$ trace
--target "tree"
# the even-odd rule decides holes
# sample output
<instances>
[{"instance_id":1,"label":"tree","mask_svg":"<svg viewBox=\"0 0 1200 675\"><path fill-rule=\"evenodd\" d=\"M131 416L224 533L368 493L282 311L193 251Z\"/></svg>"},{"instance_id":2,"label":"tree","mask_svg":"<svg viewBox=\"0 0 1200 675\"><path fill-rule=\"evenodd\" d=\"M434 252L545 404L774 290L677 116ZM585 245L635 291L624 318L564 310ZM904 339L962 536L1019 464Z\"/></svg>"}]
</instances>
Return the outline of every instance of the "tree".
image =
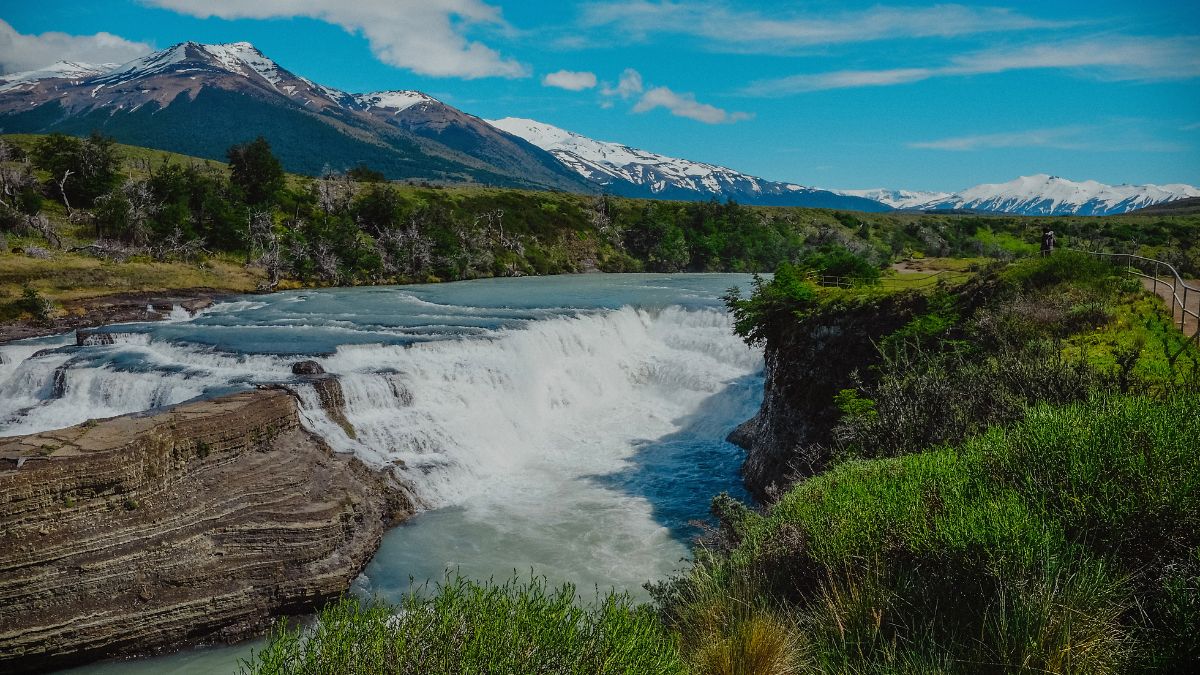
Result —
<instances>
[{"instance_id":1,"label":"tree","mask_svg":"<svg viewBox=\"0 0 1200 675\"><path fill-rule=\"evenodd\" d=\"M120 177L118 171L120 162L114 140L94 131L87 139L81 139L57 133L41 138L35 146L32 154L35 166L51 174L51 190L69 207L91 207L96 199L110 191L117 183Z\"/></svg>"},{"instance_id":2,"label":"tree","mask_svg":"<svg viewBox=\"0 0 1200 675\"><path fill-rule=\"evenodd\" d=\"M271 151L269 142L260 136L252 142L232 146L227 153L231 174L231 185L244 203L251 205L261 205L271 201L284 186L284 172L281 164Z\"/></svg>"},{"instance_id":3,"label":"tree","mask_svg":"<svg viewBox=\"0 0 1200 675\"><path fill-rule=\"evenodd\" d=\"M386 177L383 173L373 169L364 164L360 164L348 170L347 174L351 180L366 183L379 183L386 182Z\"/></svg>"}]
</instances>

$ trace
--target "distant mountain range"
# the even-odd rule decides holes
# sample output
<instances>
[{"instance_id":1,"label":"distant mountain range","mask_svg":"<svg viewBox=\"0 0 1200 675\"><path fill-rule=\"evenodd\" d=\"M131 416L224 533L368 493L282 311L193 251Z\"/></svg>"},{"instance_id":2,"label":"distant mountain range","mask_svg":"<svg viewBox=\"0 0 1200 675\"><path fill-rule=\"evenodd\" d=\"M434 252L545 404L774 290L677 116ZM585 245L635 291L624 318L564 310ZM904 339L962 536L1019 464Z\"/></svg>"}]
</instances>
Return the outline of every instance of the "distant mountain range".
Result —
<instances>
[{"instance_id":1,"label":"distant mountain range","mask_svg":"<svg viewBox=\"0 0 1200 675\"><path fill-rule=\"evenodd\" d=\"M249 43L203 44L188 41L124 64L57 63L35 71L0 76L0 132L85 134L97 129L126 143L221 159L229 146L260 134L268 139L288 171L311 174L366 164L391 178L614 194L621 196L687 200L730 199L746 204L819 207L866 211L911 210L951 210L1030 215L1110 215L1200 195L1200 189L1187 185L1110 186L1091 181L1077 182L1046 175L1023 177L1008 183L981 185L956 193L897 190L829 190L763 179L721 166L666 156L618 143L599 141L534 120L511 118L487 122L414 90L354 94L327 87L285 70Z\"/></svg>"},{"instance_id":2,"label":"distant mountain range","mask_svg":"<svg viewBox=\"0 0 1200 675\"><path fill-rule=\"evenodd\" d=\"M60 63L42 70L7 76L0 85L0 128L7 132L86 134L96 128L122 142L219 159L230 145L263 135L289 171L316 174L327 168L346 169L364 162L391 178L484 183L498 186L587 191L594 188L547 153L474 117L418 92L401 91L352 94L318 84L285 70L248 43L210 45L186 42L115 67Z\"/></svg>"},{"instance_id":3,"label":"distant mountain range","mask_svg":"<svg viewBox=\"0 0 1200 675\"><path fill-rule=\"evenodd\" d=\"M743 203L763 205L825 207L867 211L887 211L890 207L877 201L853 195L754 177L725 167L666 156L616 143L599 141L538 121L516 118L489 121L493 126L519 137L548 152L582 177L603 187L605 191L622 196L682 200L731 199Z\"/></svg>"},{"instance_id":4,"label":"distant mountain range","mask_svg":"<svg viewBox=\"0 0 1200 675\"><path fill-rule=\"evenodd\" d=\"M1003 213L1027 215L1065 215L1098 216L1120 214L1154 205L1185 198L1200 196L1200 189L1185 184L1159 185L1108 185L1093 181L1077 182L1055 176L1037 174L998 184L982 184L954 194L936 196L924 203L907 205L903 207L924 210L965 210L989 213Z\"/></svg>"}]
</instances>

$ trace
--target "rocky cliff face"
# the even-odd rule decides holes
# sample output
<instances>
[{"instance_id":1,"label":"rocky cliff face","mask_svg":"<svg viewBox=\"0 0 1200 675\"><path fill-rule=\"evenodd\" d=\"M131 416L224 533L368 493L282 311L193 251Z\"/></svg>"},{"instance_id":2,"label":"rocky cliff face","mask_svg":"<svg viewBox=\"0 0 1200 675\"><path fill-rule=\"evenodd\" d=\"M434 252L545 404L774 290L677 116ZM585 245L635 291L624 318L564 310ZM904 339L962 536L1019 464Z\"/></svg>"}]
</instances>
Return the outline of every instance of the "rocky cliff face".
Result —
<instances>
[{"instance_id":1,"label":"rocky cliff face","mask_svg":"<svg viewBox=\"0 0 1200 675\"><path fill-rule=\"evenodd\" d=\"M759 501L769 501L775 490L824 469L830 459L831 431L840 414L833 399L840 390L853 387L855 374L870 379L870 366L880 359L876 344L882 337L902 327L925 308L926 298L916 293L861 298L829 303L786 326L777 326L766 338L764 399L757 415L737 429L728 439L748 451L741 471L747 488Z\"/></svg>"},{"instance_id":2,"label":"rocky cliff face","mask_svg":"<svg viewBox=\"0 0 1200 675\"><path fill-rule=\"evenodd\" d=\"M131 415L26 437L0 439L0 672L32 672L102 658L200 642L237 640L261 632L274 615L302 613L344 591L373 554L387 525L413 511L402 490L352 457L337 454L300 427L296 399L283 390L260 390L178 407L148 416Z\"/></svg>"}]
</instances>

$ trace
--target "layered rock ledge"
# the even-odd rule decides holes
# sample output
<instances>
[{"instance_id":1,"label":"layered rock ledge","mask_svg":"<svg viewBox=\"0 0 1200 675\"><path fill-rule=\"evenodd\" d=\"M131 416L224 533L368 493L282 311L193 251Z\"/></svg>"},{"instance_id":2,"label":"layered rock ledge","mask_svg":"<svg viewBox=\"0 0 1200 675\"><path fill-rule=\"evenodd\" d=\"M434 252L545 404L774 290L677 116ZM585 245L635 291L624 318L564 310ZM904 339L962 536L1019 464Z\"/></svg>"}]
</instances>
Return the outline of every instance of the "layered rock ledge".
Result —
<instances>
[{"instance_id":1,"label":"layered rock ledge","mask_svg":"<svg viewBox=\"0 0 1200 675\"><path fill-rule=\"evenodd\" d=\"M304 613L345 591L376 550L386 527L413 512L401 489L351 456L338 454L300 426L296 399L286 391L271 389L241 393L209 401L187 404L149 415L130 415L29 436L0 439L0 671L14 673L42 671L114 656L146 653L195 643L238 640L261 633L275 616Z\"/></svg>"}]
</instances>

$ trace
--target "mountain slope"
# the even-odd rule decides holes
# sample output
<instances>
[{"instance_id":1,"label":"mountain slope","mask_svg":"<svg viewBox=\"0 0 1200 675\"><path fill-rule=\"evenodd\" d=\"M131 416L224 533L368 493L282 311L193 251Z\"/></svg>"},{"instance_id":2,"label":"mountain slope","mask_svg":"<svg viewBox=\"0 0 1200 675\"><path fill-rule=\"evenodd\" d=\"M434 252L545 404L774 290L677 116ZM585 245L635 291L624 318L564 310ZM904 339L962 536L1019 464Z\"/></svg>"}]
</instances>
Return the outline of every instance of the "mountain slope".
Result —
<instances>
[{"instance_id":1,"label":"mountain slope","mask_svg":"<svg viewBox=\"0 0 1200 675\"><path fill-rule=\"evenodd\" d=\"M586 191L593 188L544 151L430 97L412 91L353 94L326 87L287 71L246 42L213 45L185 42L116 67L62 66L7 77L0 86L0 128L7 132L49 132L86 133L96 128L124 142L219 159L229 146L260 134L270 141L289 171L312 174L367 163L391 177Z\"/></svg>"},{"instance_id":2,"label":"mountain slope","mask_svg":"<svg viewBox=\"0 0 1200 675\"><path fill-rule=\"evenodd\" d=\"M497 128L522 138L553 155L564 165L581 176L604 187L609 192L623 196L692 200L729 199L748 204L825 207L872 211L887 211L889 207L870 199L791 184L765 180L716 165L665 156L617 143L599 141L537 121L518 118L506 118L489 122Z\"/></svg>"},{"instance_id":3,"label":"mountain slope","mask_svg":"<svg viewBox=\"0 0 1200 675\"><path fill-rule=\"evenodd\" d=\"M953 193L924 191L896 190L881 188L876 189L852 190L831 190L838 194L860 197L876 201L896 209L902 209L917 208L929 203L944 200L953 196Z\"/></svg>"},{"instance_id":4,"label":"mountain slope","mask_svg":"<svg viewBox=\"0 0 1200 675\"><path fill-rule=\"evenodd\" d=\"M909 207L927 210L965 210L1026 215L1068 215L1095 216L1119 214L1150 206L1184 198L1200 196L1200 189L1184 184L1159 185L1124 185L1112 186L1093 181L1076 182L1055 176L1037 174L998 184L982 184L952 195Z\"/></svg>"}]
</instances>

